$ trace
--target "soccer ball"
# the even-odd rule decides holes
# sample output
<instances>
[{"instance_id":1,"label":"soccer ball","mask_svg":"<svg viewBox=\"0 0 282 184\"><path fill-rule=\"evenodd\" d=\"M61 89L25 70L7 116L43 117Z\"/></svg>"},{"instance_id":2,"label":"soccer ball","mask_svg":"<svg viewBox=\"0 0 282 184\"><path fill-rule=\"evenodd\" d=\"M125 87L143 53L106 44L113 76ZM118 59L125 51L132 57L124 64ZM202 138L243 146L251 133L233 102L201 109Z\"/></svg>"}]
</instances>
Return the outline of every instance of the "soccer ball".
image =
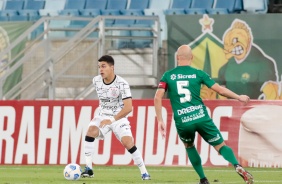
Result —
<instances>
[{"instance_id":1,"label":"soccer ball","mask_svg":"<svg viewBox=\"0 0 282 184\"><path fill-rule=\"evenodd\" d=\"M81 174L82 171L80 166L79 165L74 163L71 163L69 164L65 167L63 172L65 179L70 180L78 180L80 178Z\"/></svg>"}]
</instances>

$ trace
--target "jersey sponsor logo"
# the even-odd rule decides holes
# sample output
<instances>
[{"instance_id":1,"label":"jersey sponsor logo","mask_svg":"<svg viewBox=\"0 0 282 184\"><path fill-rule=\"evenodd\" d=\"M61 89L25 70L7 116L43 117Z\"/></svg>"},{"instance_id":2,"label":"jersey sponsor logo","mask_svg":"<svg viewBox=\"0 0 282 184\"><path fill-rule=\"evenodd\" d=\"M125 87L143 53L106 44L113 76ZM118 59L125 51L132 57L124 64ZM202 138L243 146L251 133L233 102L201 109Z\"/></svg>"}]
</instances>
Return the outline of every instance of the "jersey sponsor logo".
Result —
<instances>
[{"instance_id":1,"label":"jersey sponsor logo","mask_svg":"<svg viewBox=\"0 0 282 184\"><path fill-rule=\"evenodd\" d=\"M178 75L173 74L170 76L171 80L180 79L189 79L196 78L196 74L189 75L177 74Z\"/></svg>"},{"instance_id":2,"label":"jersey sponsor logo","mask_svg":"<svg viewBox=\"0 0 282 184\"><path fill-rule=\"evenodd\" d=\"M178 74L177 77L177 79L185 79L196 78L196 74L188 75Z\"/></svg>"},{"instance_id":3,"label":"jersey sponsor logo","mask_svg":"<svg viewBox=\"0 0 282 184\"><path fill-rule=\"evenodd\" d=\"M218 133L217 136L213 138L208 140L208 142L214 142L220 139L220 137Z\"/></svg>"},{"instance_id":4,"label":"jersey sponsor logo","mask_svg":"<svg viewBox=\"0 0 282 184\"><path fill-rule=\"evenodd\" d=\"M104 99L100 99L101 102L110 102L110 99L106 98Z\"/></svg>"},{"instance_id":5,"label":"jersey sponsor logo","mask_svg":"<svg viewBox=\"0 0 282 184\"><path fill-rule=\"evenodd\" d=\"M176 79L176 75L174 74L173 74L170 76L171 80L175 80Z\"/></svg>"},{"instance_id":6,"label":"jersey sponsor logo","mask_svg":"<svg viewBox=\"0 0 282 184\"><path fill-rule=\"evenodd\" d=\"M184 108L180 110L177 110L178 115L181 115L190 113L196 110L203 109L203 106L201 105L197 105L199 106L191 106Z\"/></svg>"}]
</instances>

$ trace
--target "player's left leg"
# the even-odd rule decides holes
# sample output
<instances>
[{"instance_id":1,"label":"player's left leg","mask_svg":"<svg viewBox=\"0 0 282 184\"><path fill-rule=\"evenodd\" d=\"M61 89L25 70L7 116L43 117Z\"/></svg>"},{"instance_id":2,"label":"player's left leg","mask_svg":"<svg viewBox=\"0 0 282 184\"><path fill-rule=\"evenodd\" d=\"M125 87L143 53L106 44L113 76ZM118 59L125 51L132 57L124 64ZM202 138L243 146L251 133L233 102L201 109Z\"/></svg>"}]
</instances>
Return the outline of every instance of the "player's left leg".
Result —
<instances>
[{"instance_id":1,"label":"player's left leg","mask_svg":"<svg viewBox=\"0 0 282 184\"><path fill-rule=\"evenodd\" d=\"M132 137L128 136L123 136L121 139L121 141L124 146L132 156L132 158L134 161L134 162L138 167L141 173L141 176L142 180L149 180L151 179L145 166L145 164L143 160L142 156L140 152L134 144L133 139Z\"/></svg>"},{"instance_id":2,"label":"player's left leg","mask_svg":"<svg viewBox=\"0 0 282 184\"><path fill-rule=\"evenodd\" d=\"M132 134L130 125L128 120L126 119L128 118L122 118L114 123L112 127L113 129L113 131L117 138L128 151L132 156L132 160L133 158L134 162L138 167L141 173L141 176L142 180L150 180L150 176L146 168L142 155L136 146L135 147L134 140Z\"/></svg>"}]
</instances>

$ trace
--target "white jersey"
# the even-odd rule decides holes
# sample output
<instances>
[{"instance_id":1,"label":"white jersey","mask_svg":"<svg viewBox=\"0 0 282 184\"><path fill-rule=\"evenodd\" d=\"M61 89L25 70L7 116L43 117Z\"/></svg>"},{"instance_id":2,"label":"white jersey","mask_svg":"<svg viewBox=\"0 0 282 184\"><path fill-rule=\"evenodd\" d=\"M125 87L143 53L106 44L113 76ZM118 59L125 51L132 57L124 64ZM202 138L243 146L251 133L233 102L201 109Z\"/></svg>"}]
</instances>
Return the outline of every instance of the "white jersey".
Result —
<instances>
[{"instance_id":1,"label":"white jersey","mask_svg":"<svg viewBox=\"0 0 282 184\"><path fill-rule=\"evenodd\" d=\"M101 75L100 75L93 77L93 84L97 93L99 100L99 115L104 116L113 116L117 114L120 112L124 105L122 100L129 98L132 98L129 84L121 77L115 74L115 78L112 83L108 84L105 84Z\"/></svg>"}]
</instances>

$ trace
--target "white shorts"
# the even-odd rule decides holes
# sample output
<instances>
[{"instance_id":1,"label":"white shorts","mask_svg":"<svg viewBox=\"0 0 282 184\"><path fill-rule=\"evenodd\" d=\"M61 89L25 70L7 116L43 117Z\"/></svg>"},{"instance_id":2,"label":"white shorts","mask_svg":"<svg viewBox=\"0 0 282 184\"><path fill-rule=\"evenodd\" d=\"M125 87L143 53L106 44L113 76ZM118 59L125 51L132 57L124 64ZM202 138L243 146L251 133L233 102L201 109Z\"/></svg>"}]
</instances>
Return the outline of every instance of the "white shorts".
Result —
<instances>
[{"instance_id":1,"label":"white shorts","mask_svg":"<svg viewBox=\"0 0 282 184\"><path fill-rule=\"evenodd\" d=\"M112 123L113 124L107 125L102 128L99 127L101 121L105 119L109 119L109 117L103 116L95 116L94 119L91 120L89 124L89 126L95 126L99 128L99 136L94 139L104 139L105 135L112 130L118 140L121 141L121 138L124 136L128 136L132 137L132 135L130 123L127 118L123 118Z\"/></svg>"}]
</instances>

